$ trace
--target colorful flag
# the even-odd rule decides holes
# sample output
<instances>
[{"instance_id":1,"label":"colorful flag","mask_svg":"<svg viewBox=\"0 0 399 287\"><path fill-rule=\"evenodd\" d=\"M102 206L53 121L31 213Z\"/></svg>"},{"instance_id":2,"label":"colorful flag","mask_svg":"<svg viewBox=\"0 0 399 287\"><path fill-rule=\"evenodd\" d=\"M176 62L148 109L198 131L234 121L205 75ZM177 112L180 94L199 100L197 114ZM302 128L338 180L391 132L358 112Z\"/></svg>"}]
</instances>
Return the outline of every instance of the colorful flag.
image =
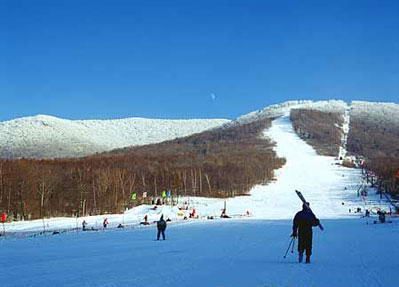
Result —
<instances>
[{"instance_id":1,"label":"colorful flag","mask_svg":"<svg viewBox=\"0 0 399 287\"><path fill-rule=\"evenodd\" d=\"M171 197L171 190L168 190L166 194L167 197Z\"/></svg>"},{"instance_id":2,"label":"colorful flag","mask_svg":"<svg viewBox=\"0 0 399 287\"><path fill-rule=\"evenodd\" d=\"M7 218L7 213L2 213L1 216L1 222L4 223L6 222Z\"/></svg>"},{"instance_id":3,"label":"colorful flag","mask_svg":"<svg viewBox=\"0 0 399 287\"><path fill-rule=\"evenodd\" d=\"M131 200L136 200L137 198L137 194L136 193L132 193L131 196Z\"/></svg>"},{"instance_id":4,"label":"colorful flag","mask_svg":"<svg viewBox=\"0 0 399 287\"><path fill-rule=\"evenodd\" d=\"M166 191L162 191L161 195L164 199L166 196Z\"/></svg>"}]
</instances>

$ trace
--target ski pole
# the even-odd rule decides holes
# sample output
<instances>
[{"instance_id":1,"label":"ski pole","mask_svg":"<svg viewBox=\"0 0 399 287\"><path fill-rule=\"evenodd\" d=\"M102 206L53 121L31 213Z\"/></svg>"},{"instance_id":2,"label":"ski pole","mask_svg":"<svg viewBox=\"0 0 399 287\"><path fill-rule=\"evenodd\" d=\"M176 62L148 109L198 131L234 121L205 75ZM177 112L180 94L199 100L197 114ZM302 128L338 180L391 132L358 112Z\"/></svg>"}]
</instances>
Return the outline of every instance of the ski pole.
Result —
<instances>
[{"instance_id":1,"label":"ski pole","mask_svg":"<svg viewBox=\"0 0 399 287\"><path fill-rule=\"evenodd\" d=\"M289 251L294 240L294 237L293 237L290 242L285 254L283 258L287 258L286 257Z\"/></svg>"},{"instance_id":2,"label":"ski pole","mask_svg":"<svg viewBox=\"0 0 399 287\"><path fill-rule=\"evenodd\" d=\"M293 237L293 242L291 251L292 255L294 253L294 249L296 237Z\"/></svg>"}]
</instances>

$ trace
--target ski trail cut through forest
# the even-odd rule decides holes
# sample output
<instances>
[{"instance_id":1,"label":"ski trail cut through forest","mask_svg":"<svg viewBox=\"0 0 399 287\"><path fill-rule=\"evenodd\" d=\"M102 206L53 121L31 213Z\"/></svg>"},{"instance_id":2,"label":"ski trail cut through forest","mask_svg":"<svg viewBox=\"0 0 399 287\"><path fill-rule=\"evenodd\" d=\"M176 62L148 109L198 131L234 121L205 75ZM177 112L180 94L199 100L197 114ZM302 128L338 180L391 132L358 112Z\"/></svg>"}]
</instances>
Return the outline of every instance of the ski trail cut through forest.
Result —
<instances>
[{"instance_id":1,"label":"ski trail cut through forest","mask_svg":"<svg viewBox=\"0 0 399 287\"><path fill-rule=\"evenodd\" d=\"M278 156L286 158L286 164L280 169L276 171L276 180L267 185L259 185L250 190L251 197L237 197L227 201L227 208L237 213L242 212L243 205L251 210L255 218L272 219L289 219L302 206L295 193L295 189L302 191L306 199L311 202L311 207L320 218L340 218L354 216L347 211L363 204L356 195L358 186L362 181L361 171L357 169L346 168L338 165L334 157L321 156L295 133L288 114L273 121L270 129L264 132L264 136L269 138L276 143L276 152Z\"/></svg>"},{"instance_id":2,"label":"ski trail cut through forest","mask_svg":"<svg viewBox=\"0 0 399 287\"><path fill-rule=\"evenodd\" d=\"M344 113L343 118L342 132L341 145L340 145L338 158L340 159L344 159L346 157L347 153L347 141L349 132L350 124L350 113L351 107L352 106L348 105L347 106Z\"/></svg>"}]
</instances>

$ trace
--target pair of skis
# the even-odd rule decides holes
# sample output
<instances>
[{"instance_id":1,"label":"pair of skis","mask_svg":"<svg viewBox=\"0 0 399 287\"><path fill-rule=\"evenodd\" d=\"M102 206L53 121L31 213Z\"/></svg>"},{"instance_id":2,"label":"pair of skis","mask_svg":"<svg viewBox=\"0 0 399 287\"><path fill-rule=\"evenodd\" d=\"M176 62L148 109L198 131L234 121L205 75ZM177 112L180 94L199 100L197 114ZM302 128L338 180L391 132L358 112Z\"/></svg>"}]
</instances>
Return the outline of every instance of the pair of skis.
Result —
<instances>
[{"instance_id":1,"label":"pair of skis","mask_svg":"<svg viewBox=\"0 0 399 287\"><path fill-rule=\"evenodd\" d=\"M313 211L310 208L308 203L305 199L301 192L297 190L295 190L296 193L300 199L307 207L312 213L314 215ZM319 225L318 225L321 230L324 230L324 228L321 224L320 222Z\"/></svg>"}]
</instances>

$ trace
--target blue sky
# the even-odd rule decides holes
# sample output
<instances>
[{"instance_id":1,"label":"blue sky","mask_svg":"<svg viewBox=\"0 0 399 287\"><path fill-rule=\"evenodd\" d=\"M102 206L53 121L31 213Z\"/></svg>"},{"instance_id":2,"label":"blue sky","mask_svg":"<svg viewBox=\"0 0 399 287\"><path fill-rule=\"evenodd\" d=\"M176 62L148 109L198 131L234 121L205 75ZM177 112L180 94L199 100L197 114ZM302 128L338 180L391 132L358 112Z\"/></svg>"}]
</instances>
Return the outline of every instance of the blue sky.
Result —
<instances>
[{"instance_id":1,"label":"blue sky","mask_svg":"<svg viewBox=\"0 0 399 287\"><path fill-rule=\"evenodd\" d=\"M199 1L69 0L0 0L0 121L28 115L47 114L72 119L140 117L159 118L232 118L272 104L295 99L332 99L399 102L399 1L336 0L332 1L266 1L235 1L203 0Z\"/></svg>"}]
</instances>

